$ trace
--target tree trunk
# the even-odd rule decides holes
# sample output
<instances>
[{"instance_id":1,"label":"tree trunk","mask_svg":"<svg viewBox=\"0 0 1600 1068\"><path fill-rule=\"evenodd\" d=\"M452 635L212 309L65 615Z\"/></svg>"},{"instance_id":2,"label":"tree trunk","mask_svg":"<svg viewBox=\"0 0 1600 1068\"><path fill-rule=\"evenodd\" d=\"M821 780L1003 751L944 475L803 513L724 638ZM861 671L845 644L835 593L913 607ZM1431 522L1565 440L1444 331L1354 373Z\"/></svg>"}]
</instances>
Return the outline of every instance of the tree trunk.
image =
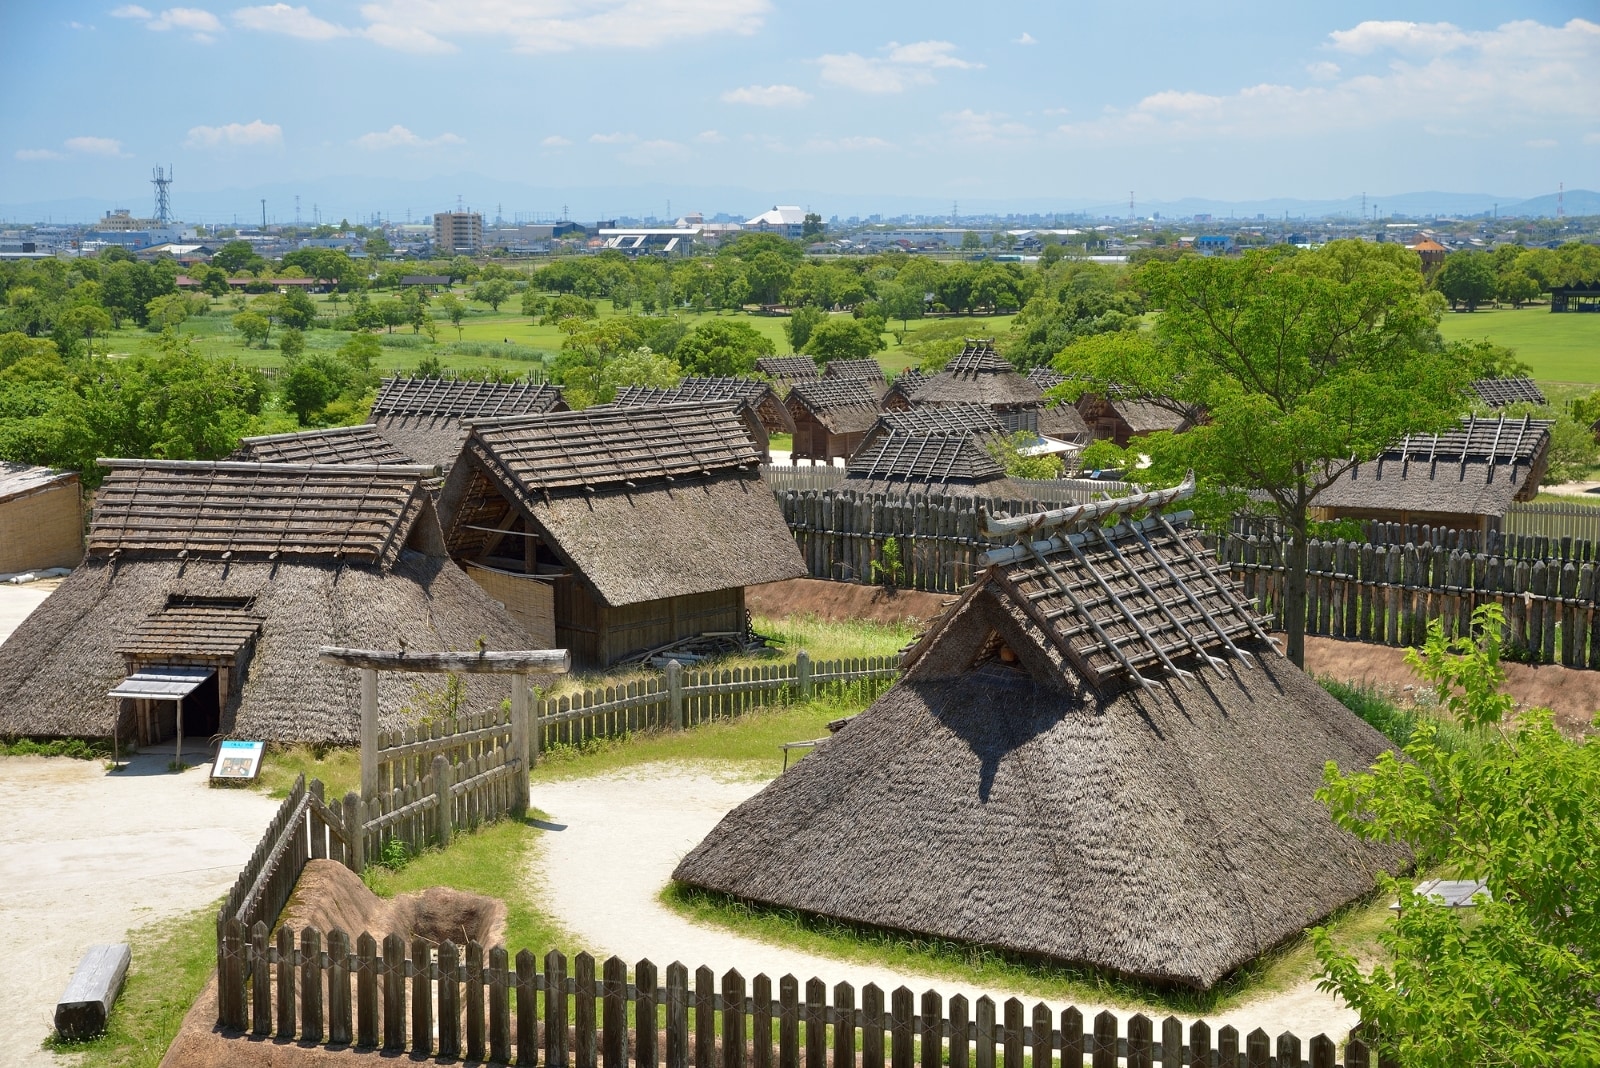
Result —
<instances>
[{"instance_id":1,"label":"tree trunk","mask_svg":"<svg viewBox=\"0 0 1600 1068\"><path fill-rule=\"evenodd\" d=\"M1305 512L1301 510L1299 514L1290 517L1291 540L1288 549L1281 623L1286 635L1286 654L1289 660L1297 666L1303 668L1305 659L1305 634L1307 595L1307 524Z\"/></svg>"}]
</instances>

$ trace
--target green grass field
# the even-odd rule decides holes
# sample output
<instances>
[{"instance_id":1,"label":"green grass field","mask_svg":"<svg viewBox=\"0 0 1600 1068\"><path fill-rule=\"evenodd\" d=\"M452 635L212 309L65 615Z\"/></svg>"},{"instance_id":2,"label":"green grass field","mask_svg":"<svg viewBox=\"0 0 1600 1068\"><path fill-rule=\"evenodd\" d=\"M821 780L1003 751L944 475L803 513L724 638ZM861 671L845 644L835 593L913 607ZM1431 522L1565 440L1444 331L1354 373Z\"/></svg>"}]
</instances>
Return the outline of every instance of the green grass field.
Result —
<instances>
[{"instance_id":1,"label":"green grass field","mask_svg":"<svg viewBox=\"0 0 1600 1068\"><path fill-rule=\"evenodd\" d=\"M1486 340L1516 350L1518 357L1533 368L1533 377L1543 381L1584 384L1600 384L1600 314L1553 314L1541 306L1519 309L1483 309L1470 313L1446 313L1439 330L1447 340Z\"/></svg>"}]
</instances>

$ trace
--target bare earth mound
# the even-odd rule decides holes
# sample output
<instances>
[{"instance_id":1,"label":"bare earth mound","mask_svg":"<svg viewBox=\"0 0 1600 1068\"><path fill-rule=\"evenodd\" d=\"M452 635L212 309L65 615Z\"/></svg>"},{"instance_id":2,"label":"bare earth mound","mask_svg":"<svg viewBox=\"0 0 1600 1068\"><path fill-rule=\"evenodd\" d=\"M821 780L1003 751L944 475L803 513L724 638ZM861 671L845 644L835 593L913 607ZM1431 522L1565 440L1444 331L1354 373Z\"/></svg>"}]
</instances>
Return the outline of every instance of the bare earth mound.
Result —
<instances>
[{"instance_id":1,"label":"bare earth mound","mask_svg":"<svg viewBox=\"0 0 1600 1068\"><path fill-rule=\"evenodd\" d=\"M938 615L953 596L912 590L891 590L881 587L806 578L799 578L749 587L746 592L747 606L752 614L773 617L810 615L822 620L835 621L856 619L888 624L929 621Z\"/></svg>"}]
</instances>

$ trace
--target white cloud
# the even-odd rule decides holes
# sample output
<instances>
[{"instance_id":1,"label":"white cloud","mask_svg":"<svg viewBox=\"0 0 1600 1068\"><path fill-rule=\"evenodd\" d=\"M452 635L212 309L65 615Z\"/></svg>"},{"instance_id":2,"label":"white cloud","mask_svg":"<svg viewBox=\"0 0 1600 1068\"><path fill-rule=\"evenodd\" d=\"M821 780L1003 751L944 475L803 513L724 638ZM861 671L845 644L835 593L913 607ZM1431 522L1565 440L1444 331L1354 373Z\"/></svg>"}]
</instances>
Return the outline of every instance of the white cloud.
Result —
<instances>
[{"instance_id":1,"label":"white cloud","mask_svg":"<svg viewBox=\"0 0 1600 1068\"><path fill-rule=\"evenodd\" d=\"M689 157L693 154L685 145L674 141L662 139L645 140L618 154L618 159L625 163L636 166L649 166L677 162Z\"/></svg>"},{"instance_id":2,"label":"white cloud","mask_svg":"<svg viewBox=\"0 0 1600 1068\"><path fill-rule=\"evenodd\" d=\"M954 140L972 143L996 143L1030 136L1035 132L1025 124L1009 120L1005 113L988 111L979 112L969 108L945 114L941 116L947 127L947 133Z\"/></svg>"},{"instance_id":3,"label":"white cloud","mask_svg":"<svg viewBox=\"0 0 1600 1068\"><path fill-rule=\"evenodd\" d=\"M121 141L110 138L86 136L68 138L64 143L65 147L74 154L116 157L123 155Z\"/></svg>"},{"instance_id":4,"label":"white cloud","mask_svg":"<svg viewBox=\"0 0 1600 1068\"><path fill-rule=\"evenodd\" d=\"M729 90L721 94L722 102L766 107L800 106L812 99L812 95L795 86L783 84L766 85L752 85Z\"/></svg>"},{"instance_id":5,"label":"white cloud","mask_svg":"<svg viewBox=\"0 0 1600 1068\"><path fill-rule=\"evenodd\" d=\"M77 31L93 31L97 28L92 24L87 24L76 21L69 21L67 24L70 29Z\"/></svg>"},{"instance_id":6,"label":"white cloud","mask_svg":"<svg viewBox=\"0 0 1600 1068\"><path fill-rule=\"evenodd\" d=\"M558 148L570 146L574 143L567 138L559 135L551 135L544 138L541 142L542 146L548 148Z\"/></svg>"},{"instance_id":7,"label":"white cloud","mask_svg":"<svg viewBox=\"0 0 1600 1068\"><path fill-rule=\"evenodd\" d=\"M200 125L191 128L184 143L186 147L207 149L240 147L245 148L262 148L279 147L282 143L282 129L280 125L257 119L245 124L235 122L217 126Z\"/></svg>"},{"instance_id":8,"label":"white cloud","mask_svg":"<svg viewBox=\"0 0 1600 1068\"><path fill-rule=\"evenodd\" d=\"M1318 85L1260 84L1219 95L1173 88L1154 93L1126 108L1109 108L1102 118L1058 127L1069 138L1092 142L1177 141L1222 137L1277 138L1290 131L1334 132L1397 124L1419 125L1427 131L1458 127L1484 137L1499 129L1528 135L1546 132L1534 124L1591 120L1593 101L1600 98L1600 23L1575 18L1558 27L1525 20L1505 23L1494 30L1463 32L1448 24L1368 23L1329 35L1332 48L1354 55L1372 55L1361 70L1312 70L1329 76Z\"/></svg>"},{"instance_id":9,"label":"white cloud","mask_svg":"<svg viewBox=\"0 0 1600 1068\"><path fill-rule=\"evenodd\" d=\"M1308 64L1305 69L1312 78L1319 80L1330 80L1337 77L1341 70L1338 64L1328 61L1319 61Z\"/></svg>"},{"instance_id":10,"label":"white cloud","mask_svg":"<svg viewBox=\"0 0 1600 1068\"><path fill-rule=\"evenodd\" d=\"M233 19L246 29L264 32L272 32L307 40L327 40L350 35L348 29L315 16L305 6L295 7L282 2L238 9L233 12Z\"/></svg>"},{"instance_id":11,"label":"white cloud","mask_svg":"<svg viewBox=\"0 0 1600 1068\"><path fill-rule=\"evenodd\" d=\"M385 131L368 132L351 142L357 147L370 151L379 151L397 148L423 149L443 146L465 144L465 139L448 131L432 139L422 138L403 125L395 124Z\"/></svg>"},{"instance_id":12,"label":"white cloud","mask_svg":"<svg viewBox=\"0 0 1600 1068\"><path fill-rule=\"evenodd\" d=\"M895 147L891 142L875 136L851 136L836 139L816 138L808 140L803 147L808 151L825 152L839 152L868 151L890 149Z\"/></svg>"},{"instance_id":13,"label":"white cloud","mask_svg":"<svg viewBox=\"0 0 1600 1068\"><path fill-rule=\"evenodd\" d=\"M128 4L117 7L110 12L111 16L116 18L148 20L154 17L150 11L138 5Z\"/></svg>"},{"instance_id":14,"label":"white cloud","mask_svg":"<svg viewBox=\"0 0 1600 1068\"><path fill-rule=\"evenodd\" d=\"M191 39L200 43L212 43L223 28L221 21L213 14L203 9L180 7L165 9L156 15L139 5L130 4L117 7L110 12L113 17L142 20L148 30L164 32L172 30L187 31L191 34Z\"/></svg>"},{"instance_id":15,"label":"white cloud","mask_svg":"<svg viewBox=\"0 0 1600 1068\"><path fill-rule=\"evenodd\" d=\"M1558 147L1559 143L1557 140L1549 138L1543 138L1539 139L1531 139L1524 142L1525 147L1532 149L1548 149Z\"/></svg>"},{"instance_id":16,"label":"white cloud","mask_svg":"<svg viewBox=\"0 0 1600 1068\"><path fill-rule=\"evenodd\" d=\"M1583 144L1600 144L1600 132L1591 132L1584 135L1583 140Z\"/></svg>"},{"instance_id":17,"label":"white cloud","mask_svg":"<svg viewBox=\"0 0 1600 1068\"><path fill-rule=\"evenodd\" d=\"M588 139L591 143L600 144L618 144L631 143L637 140L637 136L631 133L616 132L608 134L594 133Z\"/></svg>"},{"instance_id":18,"label":"white cloud","mask_svg":"<svg viewBox=\"0 0 1600 1068\"><path fill-rule=\"evenodd\" d=\"M705 144L718 144L726 141L726 137L717 130L712 129L703 131L695 136L693 140L698 143Z\"/></svg>"},{"instance_id":19,"label":"white cloud","mask_svg":"<svg viewBox=\"0 0 1600 1068\"><path fill-rule=\"evenodd\" d=\"M454 51L452 39L476 37L510 41L513 52L547 53L586 48L650 48L674 42L733 34L749 35L759 29L772 3L768 0L505 0L371 0L359 8L368 25L360 32L382 46L407 51Z\"/></svg>"},{"instance_id":20,"label":"white cloud","mask_svg":"<svg viewBox=\"0 0 1600 1068\"><path fill-rule=\"evenodd\" d=\"M903 45L893 41L885 46L886 55L882 58L864 57L856 53L826 54L818 58L823 82L868 93L898 93L911 86L932 84L936 80L932 71L938 69L981 69L984 64L963 60L954 55L955 44L942 41L924 41Z\"/></svg>"},{"instance_id":21,"label":"white cloud","mask_svg":"<svg viewBox=\"0 0 1600 1068\"><path fill-rule=\"evenodd\" d=\"M49 149L38 148L40 149L17 149L13 156L20 161L31 162L52 161L65 159L65 154Z\"/></svg>"},{"instance_id":22,"label":"white cloud","mask_svg":"<svg viewBox=\"0 0 1600 1068\"><path fill-rule=\"evenodd\" d=\"M1036 44L1038 40L1029 33L1025 31L1018 38L1014 39L1013 43L1026 46Z\"/></svg>"}]
</instances>

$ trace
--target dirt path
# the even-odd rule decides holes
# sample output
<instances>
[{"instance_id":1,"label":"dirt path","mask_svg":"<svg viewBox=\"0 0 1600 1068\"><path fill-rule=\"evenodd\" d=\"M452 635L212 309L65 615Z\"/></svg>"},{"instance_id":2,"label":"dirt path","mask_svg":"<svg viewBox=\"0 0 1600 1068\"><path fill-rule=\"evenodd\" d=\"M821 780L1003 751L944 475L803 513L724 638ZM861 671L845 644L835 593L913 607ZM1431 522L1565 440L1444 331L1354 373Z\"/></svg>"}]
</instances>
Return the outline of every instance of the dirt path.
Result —
<instances>
[{"instance_id":1,"label":"dirt path","mask_svg":"<svg viewBox=\"0 0 1600 1068\"><path fill-rule=\"evenodd\" d=\"M653 764L606 776L533 785L532 804L550 815L550 832L544 837L537 876L552 914L590 949L634 962L645 957L662 967L677 959L692 969L703 964L720 973L735 966L747 977L763 972L774 978L790 972L803 982L814 976L861 986L871 981L888 990L903 984L919 992L928 988L975 997L985 993L1001 1001L1013 992L964 986L951 980L834 960L749 939L718 928L697 925L663 906L656 898L679 860L732 808L758 791L765 783L723 775L712 765ZM1355 1021L1354 1013L1308 984L1208 1018L1214 1027L1230 1023L1244 1034L1260 1025L1274 1036L1288 1029L1307 1040L1321 1031L1341 1040ZM1087 1018L1107 1006L1078 1003Z\"/></svg>"},{"instance_id":2,"label":"dirt path","mask_svg":"<svg viewBox=\"0 0 1600 1068\"><path fill-rule=\"evenodd\" d=\"M0 876L0 1050L0 1068L62 1064L39 1046L53 1028L53 1007L84 950L92 943L124 941L130 928L209 905L226 892L279 804L254 790L209 790L204 766L176 775L165 770L172 753L165 750L133 758L127 770L110 775L99 761L30 757L0 757Z\"/></svg>"},{"instance_id":3,"label":"dirt path","mask_svg":"<svg viewBox=\"0 0 1600 1068\"><path fill-rule=\"evenodd\" d=\"M4 642L32 611L36 609L60 583L60 579L49 579L21 585L12 585L8 583L0 583L0 643Z\"/></svg>"}]
</instances>

